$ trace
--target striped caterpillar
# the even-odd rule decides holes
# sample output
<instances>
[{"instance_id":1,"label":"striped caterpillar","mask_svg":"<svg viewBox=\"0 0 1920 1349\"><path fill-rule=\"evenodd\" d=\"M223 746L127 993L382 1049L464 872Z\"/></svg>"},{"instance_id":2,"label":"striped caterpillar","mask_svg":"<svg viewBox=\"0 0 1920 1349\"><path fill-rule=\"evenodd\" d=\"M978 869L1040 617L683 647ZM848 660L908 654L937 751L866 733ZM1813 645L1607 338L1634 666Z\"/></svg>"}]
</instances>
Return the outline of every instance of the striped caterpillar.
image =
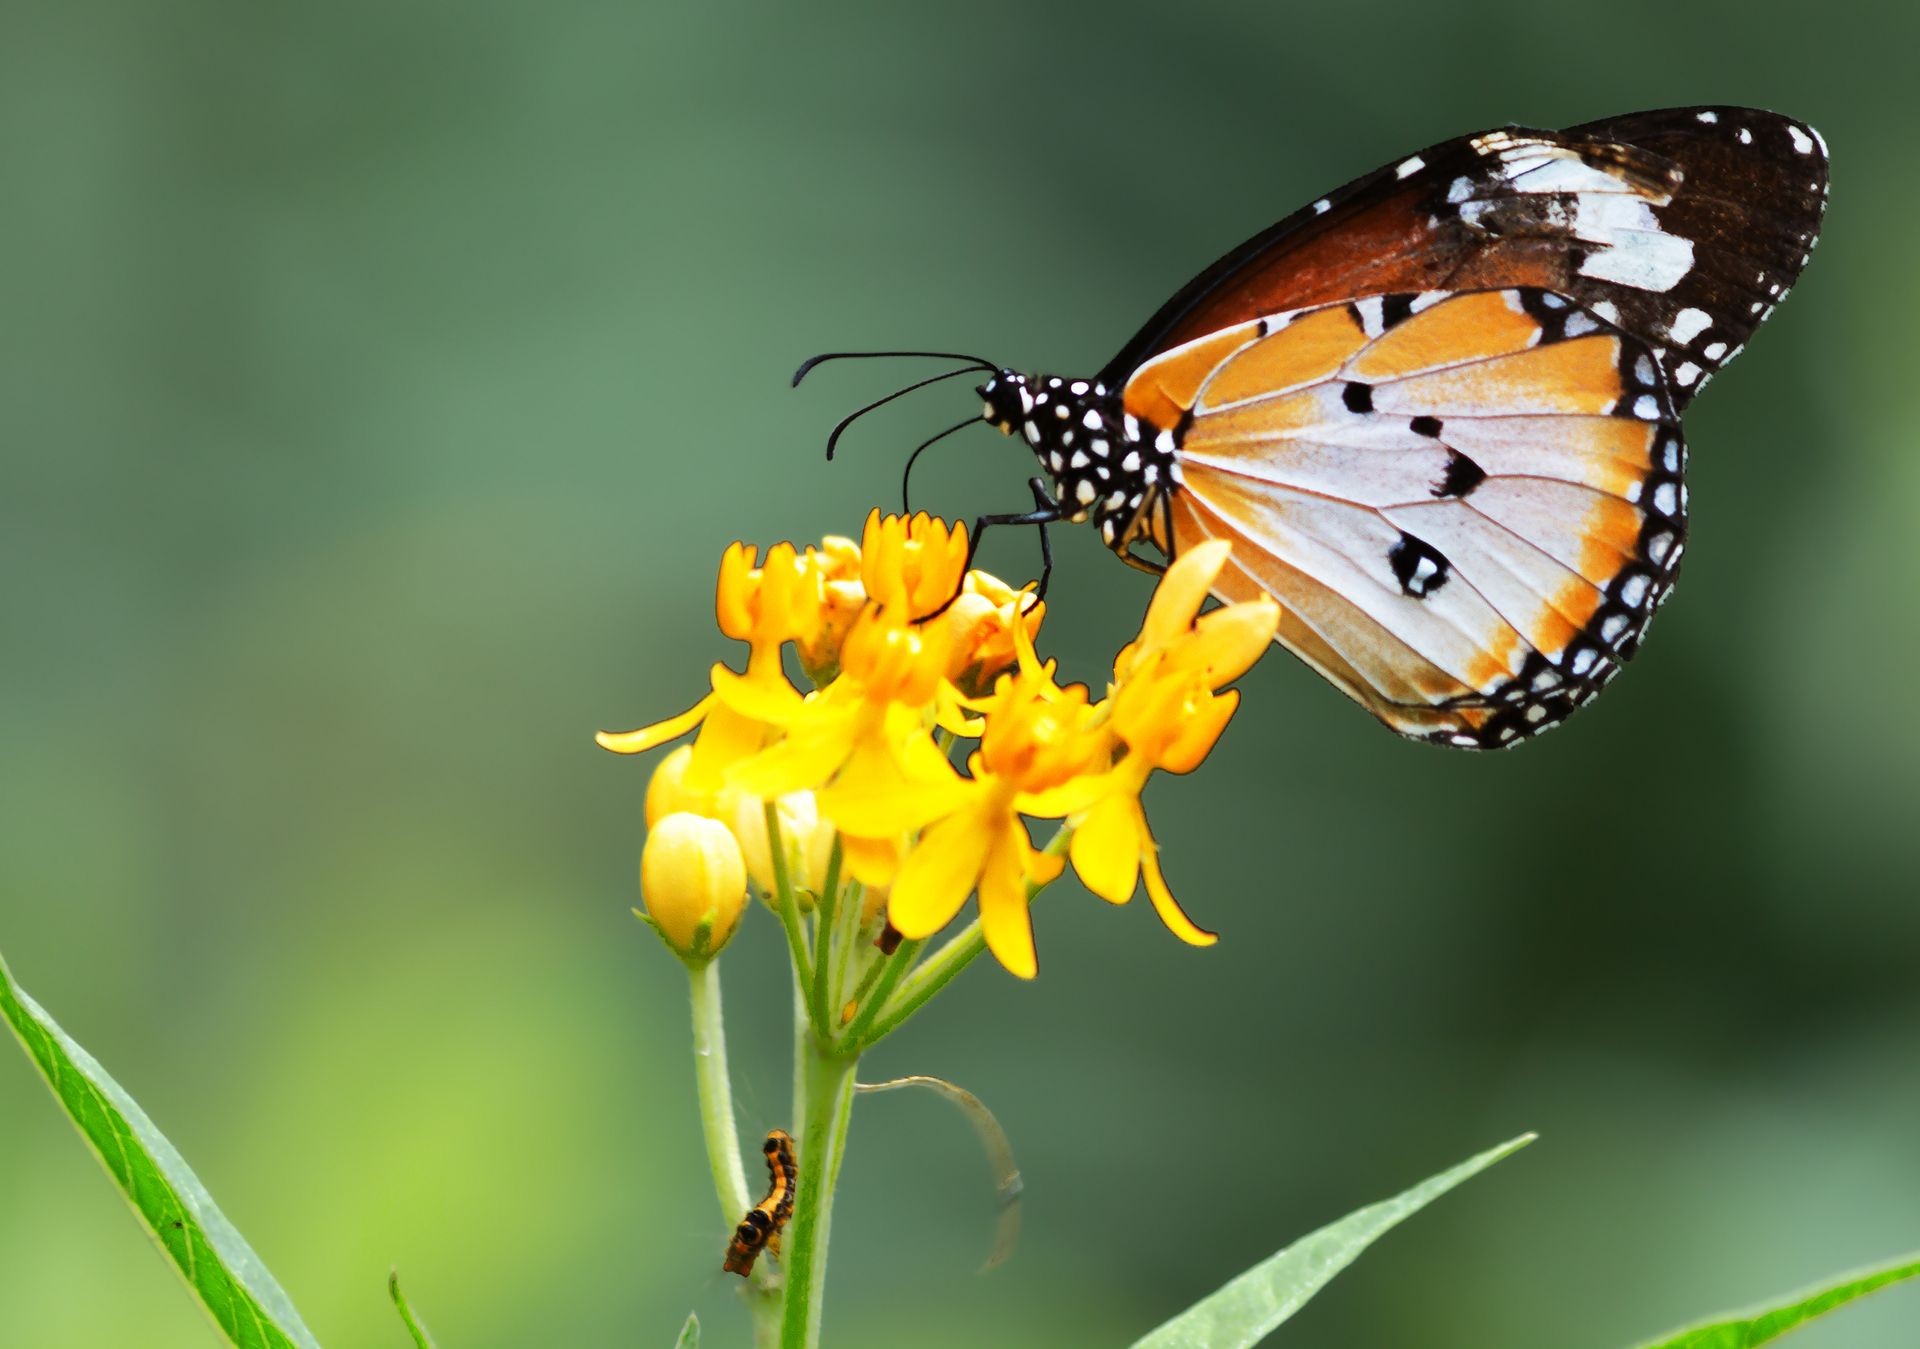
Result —
<instances>
[{"instance_id":1,"label":"striped caterpillar","mask_svg":"<svg viewBox=\"0 0 1920 1349\"><path fill-rule=\"evenodd\" d=\"M776 1129L769 1133L763 1146L769 1173L769 1189L765 1198L747 1212L736 1228L729 1243L723 1265L724 1271L748 1277L759 1254L769 1244L778 1256L780 1232L792 1213L797 1176L792 1140L786 1132Z\"/></svg>"}]
</instances>

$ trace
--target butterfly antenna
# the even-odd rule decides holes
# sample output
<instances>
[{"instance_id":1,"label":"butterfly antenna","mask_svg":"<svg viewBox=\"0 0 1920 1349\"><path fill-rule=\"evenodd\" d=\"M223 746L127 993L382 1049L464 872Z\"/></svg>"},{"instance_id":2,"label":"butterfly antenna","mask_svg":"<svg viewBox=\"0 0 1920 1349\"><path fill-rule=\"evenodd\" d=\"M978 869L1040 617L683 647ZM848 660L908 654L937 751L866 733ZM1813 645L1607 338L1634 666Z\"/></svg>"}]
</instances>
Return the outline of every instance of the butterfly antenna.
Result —
<instances>
[{"instance_id":1,"label":"butterfly antenna","mask_svg":"<svg viewBox=\"0 0 1920 1349\"><path fill-rule=\"evenodd\" d=\"M904 350L885 350L879 351L828 352L816 355L803 362L792 377L792 386L797 387L808 373L817 366L830 361L847 359L902 358L921 358L964 361L971 367L994 369L993 363L979 357L959 353Z\"/></svg>"},{"instance_id":2,"label":"butterfly antenna","mask_svg":"<svg viewBox=\"0 0 1920 1349\"><path fill-rule=\"evenodd\" d=\"M904 396L938 382L995 368L989 365L971 365L922 379L872 402L843 417L828 436L825 456L832 461L840 437L859 418Z\"/></svg>"},{"instance_id":3,"label":"butterfly antenna","mask_svg":"<svg viewBox=\"0 0 1920 1349\"><path fill-rule=\"evenodd\" d=\"M912 512L910 501L910 479L915 463L922 453L939 441L980 421L979 416L971 416L937 433L923 442L910 454L903 471L902 490L903 514L910 516Z\"/></svg>"}]
</instances>

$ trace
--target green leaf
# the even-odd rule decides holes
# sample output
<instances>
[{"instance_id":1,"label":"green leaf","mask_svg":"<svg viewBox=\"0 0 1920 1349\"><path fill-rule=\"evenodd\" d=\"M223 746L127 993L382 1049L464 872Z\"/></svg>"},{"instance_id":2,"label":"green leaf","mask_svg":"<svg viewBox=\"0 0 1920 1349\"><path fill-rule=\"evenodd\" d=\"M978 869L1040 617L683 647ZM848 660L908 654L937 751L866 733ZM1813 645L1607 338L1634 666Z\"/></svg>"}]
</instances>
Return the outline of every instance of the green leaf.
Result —
<instances>
[{"instance_id":1,"label":"green leaf","mask_svg":"<svg viewBox=\"0 0 1920 1349\"><path fill-rule=\"evenodd\" d=\"M388 1285L390 1296L417 1349L436 1349L430 1334L412 1311L399 1285L397 1269L392 1269L390 1273Z\"/></svg>"},{"instance_id":2,"label":"green leaf","mask_svg":"<svg viewBox=\"0 0 1920 1349\"><path fill-rule=\"evenodd\" d=\"M1715 1318L1647 1342L1640 1349L1751 1349L1774 1339L1842 1305L1880 1289L1920 1275L1920 1253L1910 1253L1890 1263L1846 1274L1792 1295L1781 1302Z\"/></svg>"},{"instance_id":3,"label":"green leaf","mask_svg":"<svg viewBox=\"0 0 1920 1349\"><path fill-rule=\"evenodd\" d=\"M699 1349L701 1335L697 1315L690 1313L676 1342L675 1349Z\"/></svg>"},{"instance_id":4,"label":"green leaf","mask_svg":"<svg viewBox=\"0 0 1920 1349\"><path fill-rule=\"evenodd\" d=\"M70 1117L150 1232L229 1342L244 1349L320 1349L282 1289L214 1203L194 1173L129 1095L18 986L0 959L0 1011Z\"/></svg>"},{"instance_id":5,"label":"green leaf","mask_svg":"<svg viewBox=\"0 0 1920 1349\"><path fill-rule=\"evenodd\" d=\"M1137 1342L1133 1349L1244 1349L1259 1342L1293 1314L1384 1233L1449 1190L1534 1140L1531 1132L1482 1153L1390 1199L1369 1206L1315 1232L1263 1261Z\"/></svg>"}]
</instances>

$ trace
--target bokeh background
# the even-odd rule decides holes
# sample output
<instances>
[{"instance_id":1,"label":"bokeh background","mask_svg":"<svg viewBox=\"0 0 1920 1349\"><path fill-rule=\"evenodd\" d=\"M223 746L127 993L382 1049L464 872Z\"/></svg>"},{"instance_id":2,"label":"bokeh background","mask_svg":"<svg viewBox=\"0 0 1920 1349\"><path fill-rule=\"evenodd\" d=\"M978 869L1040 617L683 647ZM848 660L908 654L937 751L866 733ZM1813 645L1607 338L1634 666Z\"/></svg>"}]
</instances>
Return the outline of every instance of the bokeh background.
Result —
<instances>
[{"instance_id":1,"label":"bokeh background","mask_svg":"<svg viewBox=\"0 0 1920 1349\"><path fill-rule=\"evenodd\" d=\"M382 1282L394 1263L446 1346L666 1345L691 1306L719 1345L743 1341L695 1123L681 971L629 915L646 767L597 752L588 736L685 706L712 658L711 570L725 543L847 531L893 494L904 448L972 406L964 389L918 396L819 458L832 419L909 372L843 366L789 391L796 360L824 347L927 344L1055 371L1093 370L1171 290L1221 250L1331 186L1435 138L1513 119L1554 126L1641 107L1725 100L1780 108L1818 124L1836 152L1833 204L1818 255L1790 304L1692 412L1694 538L1684 582L1631 675L1566 729L1516 754L1470 758L1397 742L1285 655L1250 677L1242 719L1204 770L1151 800L1177 890L1222 944L1185 950L1151 916L1063 890L1038 912L1043 975L1025 986L982 964L867 1068L949 1076L1000 1112L1027 1176L1026 1234L1013 1264L984 1278L991 1182L966 1125L931 1097L862 1101L837 1219L826 1327L833 1346L1119 1345L1294 1236L1524 1128L1544 1140L1391 1236L1283 1331L1278 1343L1339 1349L1603 1349L1920 1244L1920 726L1913 230L1916 12L1856 3L1505 5L718 6L179 2L6 6L0 90L0 943L17 974L170 1132L330 1345L400 1345ZM0 1051L0 1342L24 1346L202 1346L210 1334L25 1065ZM726 960L743 1129L789 1123L782 942L762 913ZM1049 639L1071 675L1094 679L1135 624L1150 583L1064 531ZM1025 506L1021 449L983 430L942 447L919 491L949 514ZM1902 1291L1803 1335L1804 1349L1891 1349L1920 1339L1920 1293ZM987 563L1028 575L1031 538L994 539Z\"/></svg>"}]
</instances>

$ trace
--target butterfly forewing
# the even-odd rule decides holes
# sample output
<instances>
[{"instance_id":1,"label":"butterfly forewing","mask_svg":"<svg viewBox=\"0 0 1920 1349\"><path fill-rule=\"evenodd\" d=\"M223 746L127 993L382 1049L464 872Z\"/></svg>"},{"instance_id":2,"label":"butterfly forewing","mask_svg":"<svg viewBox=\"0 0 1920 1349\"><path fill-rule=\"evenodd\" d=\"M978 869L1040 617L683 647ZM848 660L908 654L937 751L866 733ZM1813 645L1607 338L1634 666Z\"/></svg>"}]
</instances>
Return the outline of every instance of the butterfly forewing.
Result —
<instances>
[{"instance_id":1,"label":"butterfly forewing","mask_svg":"<svg viewBox=\"0 0 1920 1349\"><path fill-rule=\"evenodd\" d=\"M1218 588L1231 599L1266 591L1286 609L1280 640L1399 732L1467 747L1505 747L1556 723L1600 688L1635 647L1678 562L1684 532L1683 449L1665 374L1648 345L1554 291L1514 288L1483 292L1396 294L1263 317L1158 356L1137 374L1158 398L1183 407L1182 482L1172 507L1174 551L1211 536L1235 542L1233 566Z\"/></svg>"},{"instance_id":2,"label":"butterfly forewing","mask_svg":"<svg viewBox=\"0 0 1920 1349\"><path fill-rule=\"evenodd\" d=\"M1770 112L1722 107L1675 109L1605 120L1560 132L1513 127L1445 141L1367 176L1306 207L1222 258L1169 301L1108 365L1102 378L1116 385L1157 354L1266 315L1344 300L1400 292L1530 287L1561 293L1649 346L1667 371L1670 396L1679 407L1728 360L1789 289L1816 241L1828 185L1825 146L1810 127Z\"/></svg>"}]
</instances>

